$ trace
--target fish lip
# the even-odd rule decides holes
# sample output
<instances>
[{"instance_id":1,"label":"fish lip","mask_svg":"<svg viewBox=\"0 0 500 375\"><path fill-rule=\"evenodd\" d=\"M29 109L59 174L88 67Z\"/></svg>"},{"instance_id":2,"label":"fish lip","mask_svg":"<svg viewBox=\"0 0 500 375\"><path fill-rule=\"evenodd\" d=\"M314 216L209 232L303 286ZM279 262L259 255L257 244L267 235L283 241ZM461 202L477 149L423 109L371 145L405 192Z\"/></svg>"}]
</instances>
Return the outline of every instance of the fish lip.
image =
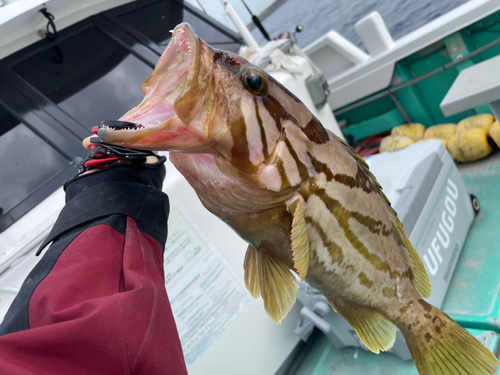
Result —
<instances>
[{"instance_id":1,"label":"fish lip","mask_svg":"<svg viewBox=\"0 0 500 375\"><path fill-rule=\"evenodd\" d=\"M135 141L139 139L144 135L161 130L167 126L175 116L175 111L172 105L167 102L163 102L159 100L151 100L155 103L144 109L140 109L129 114L123 116L118 120L121 121L135 124L136 125L124 128L115 127L105 124L98 129L98 135L104 142L129 141ZM158 118L162 118L161 122Z\"/></svg>"},{"instance_id":2,"label":"fish lip","mask_svg":"<svg viewBox=\"0 0 500 375\"><path fill-rule=\"evenodd\" d=\"M99 128L98 134L105 142L122 141L134 141L140 139L142 135L161 130L169 124L176 115L174 107L175 97L171 98L177 89L180 93L185 90L186 82L198 73L193 71L193 66L201 63L201 48L199 40L195 32L189 24L181 23L175 27L171 40L159 60L152 74L143 84L143 90L146 94L143 101L139 105L120 117L119 121L135 123L137 127L123 128L116 128L105 126ZM161 95L157 92L163 88L157 84L158 78L162 73L174 78L171 90L162 90ZM183 56L182 61L178 62L179 56Z\"/></svg>"}]
</instances>

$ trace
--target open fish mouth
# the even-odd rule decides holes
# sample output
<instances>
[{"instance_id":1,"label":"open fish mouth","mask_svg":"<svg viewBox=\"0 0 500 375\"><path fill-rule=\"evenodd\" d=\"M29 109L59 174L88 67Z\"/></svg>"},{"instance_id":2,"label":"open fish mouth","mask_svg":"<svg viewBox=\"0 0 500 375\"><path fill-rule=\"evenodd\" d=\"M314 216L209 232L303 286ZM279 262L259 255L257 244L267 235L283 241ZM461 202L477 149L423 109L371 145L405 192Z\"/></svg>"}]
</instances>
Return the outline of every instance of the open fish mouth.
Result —
<instances>
[{"instance_id":1,"label":"open fish mouth","mask_svg":"<svg viewBox=\"0 0 500 375\"><path fill-rule=\"evenodd\" d=\"M112 126L104 124L99 128L98 135L105 142L111 142L119 144L128 144L133 143L151 134L168 127L175 120L179 120L176 110L176 103L198 85L198 78L201 62L201 48L199 39L190 25L183 23L174 28L172 39L159 60L154 71L142 85L142 89L145 94L143 101L136 107L129 111L118 120L124 125L120 126ZM180 120L189 120L189 116L182 112Z\"/></svg>"},{"instance_id":2,"label":"open fish mouth","mask_svg":"<svg viewBox=\"0 0 500 375\"><path fill-rule=\"evenodd\" d=\"M99 124L99 129L103 128L109 130L115 131L128 130L134 130L146 128L143 125L130 122L120 121L116 121L112 120L110 121L101 121L100 126Z\"/></svg>"}]
</instances>

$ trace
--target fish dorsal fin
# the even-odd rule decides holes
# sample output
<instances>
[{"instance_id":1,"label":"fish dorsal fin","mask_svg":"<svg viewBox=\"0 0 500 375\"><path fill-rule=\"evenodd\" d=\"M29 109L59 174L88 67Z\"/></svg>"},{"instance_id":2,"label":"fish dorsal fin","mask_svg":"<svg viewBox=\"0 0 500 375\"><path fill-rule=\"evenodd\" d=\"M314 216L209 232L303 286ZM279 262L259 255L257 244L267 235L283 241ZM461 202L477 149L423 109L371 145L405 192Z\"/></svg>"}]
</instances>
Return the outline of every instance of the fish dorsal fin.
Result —
<instances>
[{"instance_id":1,"label":"fish dorsal fin","mask_svg":"<svg viewBox=\"0 0 500 375\"><path fill-rule=\"evenodd\" d=\"M432 285L428 274L425 268L420 256L408 238L404 230L402 223L395 217L393 221L395 235L398 242L403 244L408 262L413 273L413 277L412 281L415 288L422 298L426 298L430 297L433 291Z\"/></svg>"},{"instance_id":2,"label":"fish dorsal fin","mask_svg":"<svg viewBox=\"0 0 500 375\"><path fill-rule=\"evenodd\" d=\"M309 263L309 240L304 217L304 213L302 200L296 199L290 207L290 211L292 212L293 220L292 219L291 241L294 266L298 273L301 280L304 281L307 274Z\"/></svg>"},{"instance_id":3,"label":"fish dorsal fin","mask_svg":"<svg viewBox=\"0 0 500 375\"><path fill-rule=\"evenodd\" d=\"M365 160L354 151L348 144L341 140L341 142L345 150L357 161L358 165L370 181L373 188L382 198L385 204L391 220L394 234L399 245L404 249L405 255L413 274L413 285L422 298L426 298L430 297L433 291L431 282L428 274L418 253L408 238L402 224L397 217L397 214L391 206L390 202L382 191L382 189L375 177L369 170L369 168Z\"/></svg>"},{"instance_id":4,"label":"fish dorsal fin","mask_svg":"<svg viewBox=\"0 0 500 375\"><path fill-rule=\"evenodd\" d=\"M247 288L254 298L262 296L267 314L277 323L280 324L283 318L289 313L295 302L299 288L298 281L291 271L282 263L278 261L264 250L258 249L249 244L246 254L244 264L245 275L244 280Z\"/></svg>"},{"instance_id":5,"label":"fish dorsal fin","mask_svg":"<svg viewBox=\"0 0 500 375\"><path fill-rule=\"evenodd\" d=\"M375 353L389 350L393 346L396 339L396 326L377 312L350 302L339 299L332 300L329 296L327 299L335 310L351 325L358 335L361 340L368 349Z\"/></svg>"},{"instance_id":6,"label":"fish dorsal fin","mask_svg":"<svg viewBox=\"0 0 500 375\"><path fill-rule=\"evenodd\" d=\"M244 272L245 270L244 279L245 285L248 290L255 299L261 296L261 292L259 280L258 259L258 252L253 245L249 245L246 254L244 262Z\"/></svg>"},{"instance_id":7,"label":"fish dorsal fin","mask_svg":"<svg viewBox=\"0 0 500 375\"><path fill-rule=\"evenodd\" d=\"M299 286L298 282L296 278L286 265L274 259L273 256L264 251L258 251L259 263L260 288L265 308L268 314L276 323L280 324L282 320L289 312L293 306L297 297Z\"/></svg>"}]
</instances>

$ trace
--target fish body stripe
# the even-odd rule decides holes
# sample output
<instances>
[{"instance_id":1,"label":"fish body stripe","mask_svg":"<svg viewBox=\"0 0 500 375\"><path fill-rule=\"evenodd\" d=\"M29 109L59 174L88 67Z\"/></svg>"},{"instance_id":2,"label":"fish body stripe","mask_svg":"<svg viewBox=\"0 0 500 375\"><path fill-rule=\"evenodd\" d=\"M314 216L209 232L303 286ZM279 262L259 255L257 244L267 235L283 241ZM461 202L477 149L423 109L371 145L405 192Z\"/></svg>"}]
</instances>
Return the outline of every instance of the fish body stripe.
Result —
<instances>
[{"instance_id":1,"label":"fish body stripe","mask_svg":"<svg viewBox=\"0 0 500 375\"><path fill-rule=\"evenodd\" d=\"M327 164L323 163L319 161L315 158L308 151L308 155L315 169L318 173L322 173L325 174L327 181L330 182L333 178L334 177L333 173Z\"/></svg>"},{"instance_id":2,"label":"fish body stripe","mask_svg":"<svg viewBox=\"0 0 500 375\"><path fill-rule=\"evenodd\" d=\"M267 140L266 133L263 124L262 118L260 115L258 101L256 97L254 97L254 104L257 121L259 125L261 135L262 149L263 154L266 161L269 157L268 145Z\"/></svg>"},{"instance_id":3,"label":"fish body stripe","mask_svg":"<svg viewBox=\"0 0 500 375\"><path fill-rule=\"evenodd\" d=\"M300 160L295 150L288 139L285 134L284 140L285 144L287 147L290 154L294 160L297 166L301 180L303 181L309 178L310 177L308 169L304 163Z\"/></svg>"},{"instance_id":4,"label":"fish body stripe","mask_svg":"<svg viewBox=\"0 0 500 375\"><path fill-rule=\"evenodd\" d=\"M294 116L290 115L277 99L269 94L267 97L262 99L263 102L266 108L274 120L277 127L280 131L284 121L288 120L301 129L302 131L311 142L318 144L324 144L329 140L329 136L327 132L316 117L313 116L309 122L305 127L301 127L299 121Z\"/></svg>"},{"instance_id":5,"label":"fish body stripe","mask_svg":"<svg viewBox=\"0 0 500 375\"><path fill-rule=\"evenodd\" d=\"M360 272L358 276L359 280L360 283L365 286L369 289L372 288L372 287L374 283L364 272Z\"/></svg>"},{"instance_id":6,"label":"fish body stripe","mask_svg":"<svg viewBox=\"0 0 500 375\"><path fill-rule=\"evenodd\" d=\"M276 167L279 173L281 180L281 190L284 190L290 188L291 186L287 173L286 173L284 164L282 159L278 157L277 161L276 162Z\"/></svg>"},{"instance_id":7,"label":"fish body stripe","mask_svg":"<svg viewBox=\"0 0 500 375\"><path fill-rule=\"evenodd\" d=\"M368 228L371 233L379 235L386 237L393 235L393 231L392 226L389 230L386 225L382 223L382 221L375 219L367 215L364 215L356 211L349 211L354 219L367 228Z\"/></svg>"},{"instance_id":8,"label":"fish body stripe","mask_svg":"<svg viewBox=\"0 0 500 375\"><path fill-rule=\"evenodd\" d=\"M341 247L332 239L330 239L328 235L317 221L316 221L310 216L306 216L305 219L306 223L316 230L320 237L324 247L328 250L332 260L332 264L338 263L338 265L341 265L344 259L344 253Z\"/></svg>"},{"instance_id":9,"label":"fish body stripe","mask_svg":"<svg viewBox=\"0 0 500 375\"><path fill-rule=\"evenodd\" d=\"M391 279L398 278L409 278L410 274L409 270L402 272L394 271L386 260L384 260L377 254L370 252L368 248L353 231L350 227L348 220L352 218L358 221L353 213L347 209L337 200L329 196L324 189L316 186L313 191L314 195L321 199L331 214L335 217L341 228L344 232L347 239L356 251L369 262L376 270L388 273ZM362 221L360 224L365 225Z\"/></svg>"},{"instance_id":10,"label":"fish body stripe","mask_svg":"<svg viewBox=\"0 0 500 375\"><path fill-rule=\"evenodd\" d=\"M248 173L255 173L257 170L257 166L252 163L250 159L250 151L247 136L246 122L241 109L241 105L239 105L234 109L233 120L232 118L233 125L229 126L233 142L233 146L231 150L231 162L235 167ZM236 122L238 126L234 126Z\"/></svg>"},{"instance_id":11,"label":"fish body stripe","mask_svg":"<svg viewBox=\"0 0 500 375\"><path fill-rule=\"evenodd\" d=\"M243 97L239 99L238 104L231 107L231 120L230 129L232 141L229 158L232 164L245 173L254 174L258 172L260 159L268 165L274 164L278 170L281 180L281 189L286 189L297 184L297 174L301 182L311 177L309 168L301 158L288 138L285 129L285 122L290 123L302 131L310 141L320 144L325 143L328 139L328 135L314 115L305 127L301 127L298 121L294 116L289 114L275 97L268 95L262 98L253 97L253 105L247 109L243 104ZM349 186L358 186L366 181L360 179L350 180L348 176L338 174L332 177ZM289 155L281 154L285 149L280 149L279 142L283 142ZM273 151L269 148L276 136L278 138ZM251 108L254 117L249 114L244 114ZM326 166L321 165L320 169L329 170ZM263 111L267 112L264 121ZM316 166L320 165L319 161Z\"/></svg>"},{"instance_id":12,"label":"fish body stripe","mask_svg":"<svg viewBox=\"0 0 500 375\"><path fill-rule=\"evenodd\" d=\"M255 161L260 153L268 166L274 164L279 173L281 181L281 189L287 189L310 177L309 169L300 158L286 134L284 123L289 122L300 128L299 124L296 118L287 113L275 98L271 97L262 99L263 108L259 108L259 100L254 97L252 108L255 112L255 118L245 118L244 109L241 98L239 104L233 107L231 133L233 143L231 149L231 163L240 170L253 174L258 170L259 166ZM268 136L273 133L280 134L272 154L270 153ZM267 111L269 115L265 127L261 110ZM250 149L250 143L255 148ZM252 151L254 155L252 163ZM269 126L276 128L270 129ZM252 139L256 137L260 139Z\"/></svg>"},{"instance_id":13,"label":"fish body stripe","mask_svg":"<svg viewBox=\"0 0 500 375\"><path fill-rule=\"evenodd\" d=\"M371 193L373 189L369 179L363 171L358 165L357 169L356 178L345 174L334 174L328 166L327 164L321 162L308 153L310 159L315 169L320 173L324 173L328 182L334 180L342 184L351 188L360 188L367 193Z\"/></svg>"},{"instance_id":14,"label":"fish body stripe","mask_svg":"<svg viewBox=\"0 0 500 375\"><path fill-rule=\"evenodd\" d=\"M240 110L243 116L245 122L246 130L246 134L249 151L249 156L252 163L257 166L265 161L265 157L263 152L264 146L263 142L267 141L266 140L258 121L253 103L249 103L244 101L240 101Z\"/></svg>"},{"instance_id":15,"label":"fish body stripe","mask_svg":"<svg viewBox=\"0 0 500 375\"><path fill-rule=\"evenodd\" d=\"M361 188L367 195L373 191L371 184L368 178L358 165L357 174L355 178L342 174L334 174L326 164L319 161L310 154L308 154L316 170L320 173L324 173L327 181L330 182L333 180L346 186L352 189L355 188ZM381 221L355 211L349 211L351 217L370 230L371 233L380 235L387 237L394 234L394 229L392 225L390 229Z\"/></svg>"},{"instance_id":16,"label":"fish body stripe","mask_svg":"<svg viewBox=\"0 0 500 375\"><path fill-rule=\"evenodd\" d=\"M302 130L309 140L317 144L323 144L329 141L329 136L326 130L314 115L309 122Z\"/></svg>"}]
</instances>

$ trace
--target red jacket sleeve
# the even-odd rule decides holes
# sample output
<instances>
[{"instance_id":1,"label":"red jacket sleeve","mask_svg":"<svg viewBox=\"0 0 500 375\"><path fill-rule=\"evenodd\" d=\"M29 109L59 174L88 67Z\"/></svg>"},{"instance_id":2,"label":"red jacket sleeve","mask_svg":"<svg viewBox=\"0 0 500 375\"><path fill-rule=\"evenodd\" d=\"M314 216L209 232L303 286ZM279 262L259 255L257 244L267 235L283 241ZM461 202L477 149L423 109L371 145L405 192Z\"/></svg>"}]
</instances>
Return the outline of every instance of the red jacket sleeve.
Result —
<instances>
[{"instance_id":1,"label":"red jacket sleeve","mask_svg":"<svg viewBox=\"0 0 500 375\"><path fill-rule=\"evenodd\" d=\"M74 374L78 375L147 374L187 374L180 342L165 288L163 270L163 251L167 233L168 198L161 190L164 173L163 160L149 167L123 166L112 167L71 181L66 185L67 203L45 243L53 243L27 278L0 327L0 374Z\"/></svg>"}]
</instances>

